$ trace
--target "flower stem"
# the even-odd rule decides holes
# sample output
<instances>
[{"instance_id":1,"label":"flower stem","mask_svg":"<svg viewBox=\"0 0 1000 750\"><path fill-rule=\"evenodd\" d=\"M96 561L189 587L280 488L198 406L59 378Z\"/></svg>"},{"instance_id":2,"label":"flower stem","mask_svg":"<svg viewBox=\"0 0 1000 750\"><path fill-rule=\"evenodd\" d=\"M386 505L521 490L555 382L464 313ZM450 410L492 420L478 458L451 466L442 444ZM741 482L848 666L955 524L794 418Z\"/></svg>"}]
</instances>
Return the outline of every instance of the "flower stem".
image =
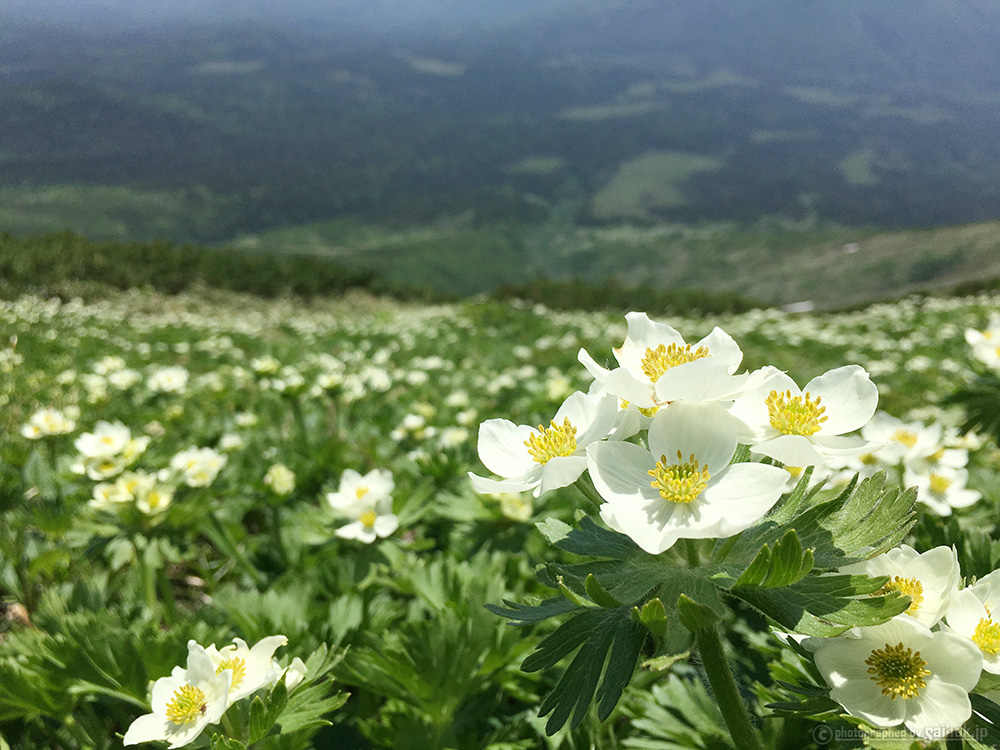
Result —
<instances>
[{"instance_id":1,"label":"flower stem","mask_svg":"<svg viewBox=\"0 0 1000 750\"><path fill-rule=\"evenodd\" d=\"M582 475L576 480L575 485L580 492L593 504L595 508L600 508L604 501L597 491L589 477Z\"/></svg>"},{"instance_id":2,"label":"flower stem","mask_svg":"<svg viewBox=\"0 0 1000 750\"><path fill-rule=\"evenodd\" d=\"M741 750L764 750L764 746L742 698L725 654L723 643L717 627L714 623L695 632L696 641L705 671L735 746Z\"/></svg>"}]
</instances>

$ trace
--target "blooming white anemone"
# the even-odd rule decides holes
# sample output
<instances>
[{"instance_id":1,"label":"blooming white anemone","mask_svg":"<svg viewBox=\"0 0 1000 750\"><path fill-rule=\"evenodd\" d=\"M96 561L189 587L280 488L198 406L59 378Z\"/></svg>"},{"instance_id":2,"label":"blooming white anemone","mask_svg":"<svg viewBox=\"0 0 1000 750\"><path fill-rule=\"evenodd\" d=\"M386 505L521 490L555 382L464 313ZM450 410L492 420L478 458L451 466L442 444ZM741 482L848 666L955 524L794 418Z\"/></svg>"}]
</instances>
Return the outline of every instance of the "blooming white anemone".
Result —
<instances>
[{"instance_id":1,"label":"blooming white anemone","mask_svg":"<svg viewBox=\"0 0 1000 750\"><path fill-rule=\"evenodd\" d=\"M343 472L338 491L327 494L327 501L334 510L353 521L337 529L335 533L342 538L355 539L367 544L394 533L399 525L398 517L392 513L393 500L390 494L395 487L391 472L385 469L375 469L363 476L350 468Z\"/></svg>"},{"instance_id":2,"label":"blooming white anemone","mask_svg":"<svg viewBox=\"0 0 1000 750\"><path fill-rule=\"evenodd\" d=\"M881 593L896 591L911 597L911 603L904 613L930 628L941 619L959 588L961 576L956 550L943 545L921 554L907 545L902 545L872 559L840 568L839 573L867 575L873 577L890 576Z\"/></svg>"},{"instance_id":3,"label":"blooming white anemone","mask_svg":"<svg viewBox=\"0 0 1000 750\"><path fill-rule=\"evenodd\" d=\"M231 669L232 679L228 697L228 705L231 705L261 688L273 684L281 672L275 674L273 668L273 655L276 649L287 644L287 638L281 634L264 638L256 643L251 649L241 638L234 638L233 643L218 650L213 643L205 649L214 666L216 673Z\"/></svg>"},{"instance_id":4,"label":"blooming white anemone","mask_svg":"<svg viewBox=\"0 0 1000 750\"><path fill-rule=\"evenodd\" d=\"M505 479L493 480L469 474L476 491L485 494L532 490L535 498L550 490L570 485L576 481L587 467L586 447L608 436L614 425L618 413L617 400L614 396L575 392L564 401L547 428L541 425L537 428L516 424L504 419L490 419L480 425L478 447L481 462L491 471Z\"/></svg>"},{"instance_id":5,"label":"blooming white anemone","mask_svg":"<svg viewBox=\"0 0 1000 750\"><path fill-rule=\"evenodd\" d=\"M187 669L175 668L170 676L158 679L153 685L151 697L152 713L140 717L131 724L124 737L124 746L158 740L170 741L170 748L182 747L196 740L208 725L218 722L229 706L227 698L233 678L233 670L224 668L217 673L216 666L205 649L193 641L189 641Z\"/></svg>"},{"instance_id":6,"label":"blooming white anemone","mask_svg":"<svg viewBox=\"0 0 1000 750\"><path fill-rule=\"evenodd\" d=\"M170 462L171 468L179 472L186 485L193 487L206 487L212 484L221 470L225 467L228 457L211 448L200 448L192 446L187 449L173 456Z\"/></svg>"},{"instance_id":7,"label":"blooming white anemone","mask_svg":"<svg viewBox=\"0 0 1000 750\"><path fill-rule=\"evenodd\" d=\"M890 727L902 724L921 739L941 739L962 725L971 716L971 705L968 694L978 682L982 670L983 658L978 647L968 639L954 633L941 631L935 632L910 617L897 617L881 625L858 628L838 637L812 640L806 644L813 649L816 666L831 688L830 697L835 700L850 714L879 727Z\"/></svg>"},{"instance_id":8,"label":"blooming white anemone","mask_svg":"<svg viewBox=\"0 0 1000 750\"><path fill-rule=\"evenodd\" d=\"M785 373L775 372L767 383L735 400L731 412L745 427L744 441L752 443L752 451L794 466L825 465L827 456L859 455L876 449L879 444L860 438L843 436L864 426L874 415L878 400L878 391L865 369L855 364L834 369L813 379L802 390Z\"/></svg>"},{"instance_id":9,"label":"blooming white anemone","mask_svg":"<svg viewBox=\"0 0 1000 750\"><path fill-rule=\"evenodd\" d=\"M678 539L724 537L743 531L764 515L778 500L786 484L788 474L780 468L754 463L729 464L737 447L736 427L724 407L715 403L689 403L681 401L673 403L653 417L648 434L649 449L630 443L618 442L597 443L588 449L589 470L595 486L606 503L601 506L601 517L611 528L627 535L648 553L657 554L671 547Z\"/></svg>"},{"instance_id":10,"label":"blooming white anemone","mask_svg":"<svg viewBox=\"0 0 1000 750\"><path fill-rule=\"evenodd\" d=\"M578 358L606 391L632 404L648 415L673 400L708 401L731 399L764 381L763 373L734 375L742 360L742 352L734 340L719 327L694 344L686 344L681 334L669 325L653 321L644 313L633 312L626 315L627 333L622 346L613 350L619 366L611 371L603 368L584 350L580 350Z\"/></svg>"},{"instance_id":11,"label":"blooming white anemone","mask_svg":"<svg viewBox=\"0 0 1000 750\"><path fill-rule=\"evenodd\" d=\"M938 516L949 516L953 509L967 507L977 502L982 497L978 491L967 488L968 474L966 469L953 469L942 466L928 472L904 471L904 485L917 487L917 499Z\"/></svg>"},{"instance_id":12,"label":"blooming white anemone","mask_svg":"<svg viewBox=\"0 0 1000 750\"><path fill-rule=\"evenodd\" d=\"M38 410L31 416L29 420L21 429L21 434L25 437L31 439L38 439L42 437L60 435L70 433L75 429L76 423L63 412L50 406Z\"/></svg>"}]
</instances>

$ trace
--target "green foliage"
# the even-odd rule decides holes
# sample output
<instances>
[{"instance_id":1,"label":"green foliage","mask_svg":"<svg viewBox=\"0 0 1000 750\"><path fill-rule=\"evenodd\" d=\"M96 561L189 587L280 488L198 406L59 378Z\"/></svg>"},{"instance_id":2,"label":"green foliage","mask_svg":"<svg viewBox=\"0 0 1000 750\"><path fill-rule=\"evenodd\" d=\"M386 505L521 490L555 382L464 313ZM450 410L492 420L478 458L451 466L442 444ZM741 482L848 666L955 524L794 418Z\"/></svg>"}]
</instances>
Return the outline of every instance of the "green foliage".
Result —
<instances>
[{"instance_id":1,"label":"green foliage","mask_svg":"<svg viewBox=\"0 0 1000 750\"><path fill-rule=\"evenodd\" d=\"M682 564L673 550L655 557L642 551L627 536L602 528L586 517L576 529L551 519L540 526L551 544L567 552L597 559L573 564L553 563L539 571L540 582L564 591L569 608L552 599L535 606L490 606L490 610L517 623L528 623L565 614L573 615L542 641L521 666L527 672L551 668L575 651L575 656L540 709L540 716L551 713L546 730L551 734L568 721L577 727L596 693L599 719L608 717L631 677L648 633L654 637L658 654L677 654L691 647L691 633L711 626L726 615L724 596L734 597L754 607L784 629L811 635L834 635L854 626L880 624L906 609L910 599L895 592L879 596L886 579L828 574L834 569L898 545L914 522L914 493L886 486L884 474L869 478L826 500L816 501L807 473L784 504L730 543L720 542L712 556L697 563Z\"/></svg>"},{"instance_id":2,"label":"green foliage","mask_svg":"<svg viewBox=\"0 0 1000 750\"><path fill-rule=\"evenodd\" d=\"M960 407L964 410L965 418L960 428L964 432L977 431L991 436L1000 444L1000 376L991 372L981 374L971 383L959 389L944 400L946 404Z\"/></svg>"},{"instance_id":3,"label":"green foliage","mask_svg":"<svg viewBox=\"0 0 1000 750\"><path fill-rule=\"evenodd\" d=\"M375 271L352 268L325 258L297 255L282 255L175 245L159 242L148 245L91 241L68 232L20 239L10 234L0 234L0 293L10 296L29 291L50 295L100 292L102 286L124 289L147 287L171 294L204 286L265 297L293 295L305 298L340 295L352 290L399 296L406 299L442 299L442 294L385 281Z\"/></svg>"}]
</instances>

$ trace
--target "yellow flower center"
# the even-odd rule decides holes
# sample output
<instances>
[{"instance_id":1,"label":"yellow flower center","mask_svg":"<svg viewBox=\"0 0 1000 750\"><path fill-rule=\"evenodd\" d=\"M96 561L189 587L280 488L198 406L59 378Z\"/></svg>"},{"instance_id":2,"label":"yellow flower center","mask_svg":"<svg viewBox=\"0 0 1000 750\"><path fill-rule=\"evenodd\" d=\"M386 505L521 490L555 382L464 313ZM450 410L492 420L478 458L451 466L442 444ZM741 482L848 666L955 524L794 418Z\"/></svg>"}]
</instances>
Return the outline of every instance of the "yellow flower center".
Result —
<instances>
[{"instance_id":1,"label":"yellow flower center","mask_svg":"<svg viewBox=\"0 0 1000 750\"><path fill-rule=\"evenodd\" d=\"M668 466L666 456L662 455L661 460L656 462L655 468L647 472L653 479L651 486L658 491L663 499L676 503L689 503L696 499L705 489L710 476L707 465L702 468L692 453L686 463L678 449L677 454L677 463Z\"/></svg>"},{"instance_id":2,"label":"yellow flower center","mask_svg":"<svg viewBox=\"0 0 1000 750\"><path fill-rule=\"evenodd\" d=\"M913 447L916 443L918 439L918 435L913 431L902 429L897 429L892 435L892 439L908 447Z\"/></svg>"},{"instance_id":3,"label":"yellow flower center","mask_svg":"<svg viewBox=\"0 0 1000 750\"><path fill-rule=\"evenodd\" d=\"M988 618L981 618L977 625L971 640L978 645L983 652L992 655L1000 654L1000 623Z\"/></svg>"},{"instance_id":4,"label":"yellow flower center","mask_svg":"<svg viewBox=\"0 0 1000 750\"><path fill-rule=\"evenodd\" d=\"M922 583L917 578L904 578L896 576L891 578L882 588L872 594L872 596L885 595L895 591L911 597L911 602L905 612L911 615L915 613L924 600Z\"/></svg>"},{"instance_id":5,"label":"yellow flower center","mask_svg":"<svg viewBox=\"0 0 1000 750\"><path fill-rule=\"evenodd\" d=\"M948 477L938 474L931 474L929 481L930 492L937 495L945 494L953 482Z\"/></svg>"},{"instance_id":6,"label":"yellow flower center","mask_svg":"<svg viewBox=\"0 0 1000 750\"><path fill-rule=\"evenodd\" d=\"M859 457L860 462L864 465L869 466L875 465L878 460L876 456L872 453L865 453Z\"/></svg>"},{"instance_id":7,"label":"yellow flower center","mask_svg":"<svg viewBox=\"0 0 1000 750\"><path fill-rule=\"evenodd\" d=\"M681 347L674 343L667 346L660 344L655 349L647 348L640 367L653 384L670 368L703 358L711 356L707 348L702 346L692 352L690 343Z\"/></svg>"},{"instance_id":8,"label":"yellow flower center","mask_svg":"<svg viewBox=\"0 0 1000 750\"><path fill-rule=\"evenodd\" d=\"M373 510L364 511L359 517L359 521L363 524L363 526L369 529L373 528L377 518L377 513Z\"/></svg>"},{"instance_id":9,"label":"yellow flower center","mask_svg":"<svg viewBox=\"0 0 1000 750\"><path fill-rule=\"evenodd\" d=\"M216 668L216 675L221 674L221 672L227 669L232 669L232 675L231 688L237 688L243 681L246 675L246 664L243 658L235 657L222 661Z\"/></svg>"},{"instance_id":10,"label":"yellow flower center","mask_svg":"<svg viewBox=\"0 0 1000 750\"><path fill-rule=\"evenodd\" d=\"M647 417L652 417L659 411L660 407L655 405L654 406L645 408L641 407L637 407L637 410L643 415ZM622 399L620 403L622 410L627 409L630 402L626 400Z\"/></svg>"},{"instance_id":11,"label":"yellow flower center","mask_svg":"<svg viewBox=\"0 0 1000 750\"><path fill-rule=\"evenodd\" d=\"M576 435L577 429L570 422L569 418L564 418L563 425L557 425L553 419L548 429L539 424L538 434L532 434L524 443L535 462L544 464L554 457L565 457L574 454L577 448Z\"/></svg>"},{"instance_id":12,"label":"yellow flower center","mask_svg":"<svg viewBox=\"0 0 1000 750\"><path fill-rule=\"evenodd\" d=\"M206 698L204 692L195 686L188 684L184 684L174 692L172 699L166 706L166 718L174 724L179 726L191 723L206 711L207 707Z\"/></svg>"},{"instance_id":13,"label":"yellow flower center","mask_svg":"<svg viewBox=\"0 0 1000 750\"><path fill-rule=\"evenodd\" d=\"M931 464L937 464L943 457L945 453L945 448L942 447L933 454L927 457L926 461Z\"/></svg>"},{"instance_id":14,"label":"yellow flower center","mask_svg":"<svg viewBox=\"0 0 1000 750\"><path fill-rule=\"evenodd\" d=\"M828 417L824 415L826 409L821 404L821 397L812 398L809 392L793 397L789 389L783 393L775 390L770 392L765 400L768 410L770 424L781 433L788 435L810 436L819 431L823 422L827 421Z\"/></svg>"},{"instance_id":15,"label":"yellow flower center","mask_svg":"<svg viewBox=\"0 0 1000 750\"><path fill-rule=\"evenodd\" d=\"M920 657L920 651L913 652L911 648L905 648L901 642L894 646L887 643L883 649L874 649L864 663L870 666L867 671L873 680L881 689L882 694L888 696L893 700L897 698L908 699L917 696L926 685L925 677L932 673L926 669L927 662Z\"/></svg>"}]
</instances>

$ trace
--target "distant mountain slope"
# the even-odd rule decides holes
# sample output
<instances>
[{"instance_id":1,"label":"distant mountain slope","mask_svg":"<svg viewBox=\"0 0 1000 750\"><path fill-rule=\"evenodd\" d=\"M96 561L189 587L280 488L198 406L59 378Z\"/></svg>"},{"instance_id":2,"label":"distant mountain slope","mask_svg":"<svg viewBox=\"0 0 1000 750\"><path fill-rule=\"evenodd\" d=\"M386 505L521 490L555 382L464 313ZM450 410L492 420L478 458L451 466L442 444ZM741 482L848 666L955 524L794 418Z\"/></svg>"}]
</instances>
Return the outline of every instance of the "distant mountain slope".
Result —
<instances>
[{"instance_id":1,"label":"distant mountain slope","mask_svg":"<svg viewBox=\"0 0 1000 750\"><path fill-rule=\"evenodd\" d=\"M702 73L723 68L774 83L851 87L907 88L940 91L942 87L957 87L961 91L1000 91L1000 4L992 0L756 0L747 3L730 0L590 0L572 0L548 15L506 31L540 53L623 55L678 72Z\"/></svg>"}]
</instances>

